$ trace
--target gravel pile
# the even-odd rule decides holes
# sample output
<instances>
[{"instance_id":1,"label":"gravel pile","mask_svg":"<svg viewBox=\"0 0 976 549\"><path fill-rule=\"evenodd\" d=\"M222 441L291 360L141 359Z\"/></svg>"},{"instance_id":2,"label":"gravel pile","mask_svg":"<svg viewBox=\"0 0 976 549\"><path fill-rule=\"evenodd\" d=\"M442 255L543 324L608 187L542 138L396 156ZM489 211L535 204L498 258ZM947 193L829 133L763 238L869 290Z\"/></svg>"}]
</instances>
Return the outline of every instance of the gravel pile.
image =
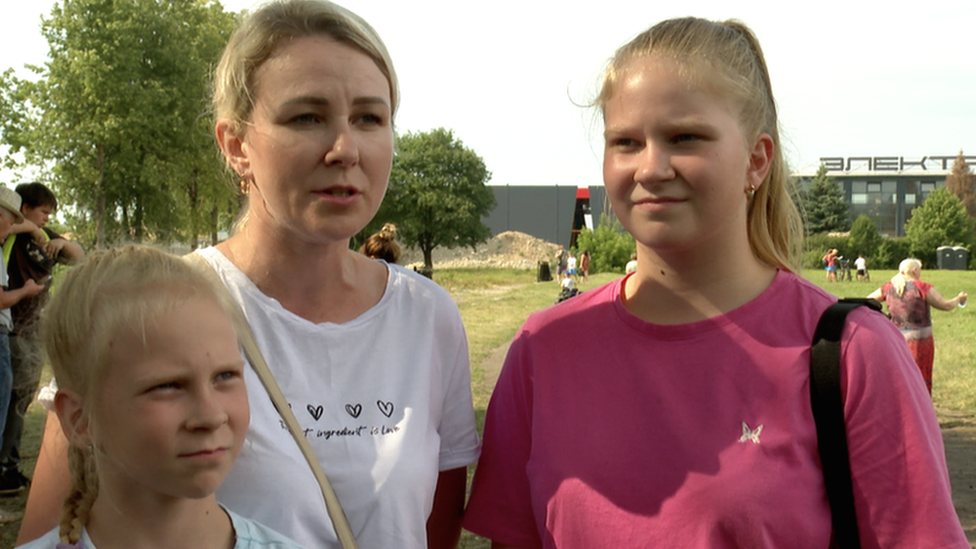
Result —
<instances>
[{"instance_id":1,"label":"gravel pile","mask_svg":"<svg viewBox=\"0 0 976 549\"><path fill-rule=\"evenodd\" d=\"M469 247L449 249L439 247L433 250L432 255L435 270L439 268L481 268L486 267L528 269L536 269L539 261L547 261L551 262L559 246L524 233L513 231L508 231L497 235L473 250ZM404 250L399 263L409 267L421 267L423 263L423 254L418 250L409 248Z\"/></svg>"}]
</instances>

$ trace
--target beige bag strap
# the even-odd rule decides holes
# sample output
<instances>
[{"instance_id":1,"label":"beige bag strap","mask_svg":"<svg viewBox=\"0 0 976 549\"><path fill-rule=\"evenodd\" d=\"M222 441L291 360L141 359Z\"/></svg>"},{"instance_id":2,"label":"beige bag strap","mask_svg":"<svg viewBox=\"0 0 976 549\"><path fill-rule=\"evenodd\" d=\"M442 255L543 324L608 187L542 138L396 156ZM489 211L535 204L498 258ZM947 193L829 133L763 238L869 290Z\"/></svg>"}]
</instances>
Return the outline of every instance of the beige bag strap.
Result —
<instances>
[{"instance_id":1,"label":"beige bag strap","mask_svg":"<svg viewBox=\"0 0 976 549\"><path fill-rule=\"evenodd\" d=\"M241 342L248 360L262 382L275 407L287 426L318 482L335 532L343 549L356 549L355 539L343 509L328 479L303 432L284 395L269 368L256 342L252 331L236 301L230 298L230 302L235 304L234 313L237 318L241 333ZM200 253L193 253L183 256L188 263L202 272L215 284L219 291L230 293L207 260Z\"/></svg>"}]
</instances>

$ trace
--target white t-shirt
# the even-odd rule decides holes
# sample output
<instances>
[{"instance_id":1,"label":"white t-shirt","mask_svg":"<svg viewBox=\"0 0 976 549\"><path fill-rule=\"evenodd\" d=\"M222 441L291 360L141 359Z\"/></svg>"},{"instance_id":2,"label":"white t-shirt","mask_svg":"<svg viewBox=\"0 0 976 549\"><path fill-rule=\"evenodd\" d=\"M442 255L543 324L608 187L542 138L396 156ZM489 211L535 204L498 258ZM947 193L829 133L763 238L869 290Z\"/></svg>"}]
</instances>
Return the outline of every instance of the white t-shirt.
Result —
<instances>
[{"instance_id":1,"label":"white t-shirt","mask_svg":"<svg viewBox=\"0 0 976 549\"><path fill-rule=\"evenodd\" d=\"M860 270L865 270L866 268L866 261L863 257L859 257L854 261L855 267L855 269Z\"/></svg>"},{"instance_id":2,"label":"white t-shirt","mask_svg":"<svg viewBox=\"0 0 976 549\"><path fill-rule=\"evenodd\" d=\"M275 299L268 297L214 247L199 251L212 265L242 308L270 367L340 499L360 549L425 548L427 520L439 471L466 466L477 459L481 449L472 407L467 341L459 313L449 295L431 280L391 264L386 290L379 303L351 322L314 324L284 309ZM260 522L311 548L339 548L317 483L253 370L246 373L252 420L241 456L217 493L218 500L236 512Z\"/></svg>"},{"instance_id":3,"label":"white t-shirt","mask_svg":"<svg viewBox=\"0 0 976 549\"><path fill-rule=\"evenodd\" d=\"M561 287L565 289L572 290L574 286L574 281L572 277L564 277L561 283Z\"/></svg>"},{"instance_id":4,"label":"white t-shirt","mask_svg":"<svg viewBox=\"0 0 976 549\"><path fill-rule=\"evenodd\" d=\"M233 549L306 549L294 542L254 521L245 518L225 509L232 522L236 541ZM26 544L17 547L17 549L56 549L60 542L59 527L55 527L42 537ZM85 527L81 533L81 549L96 549Z\"/></svg>"}]
</instances>

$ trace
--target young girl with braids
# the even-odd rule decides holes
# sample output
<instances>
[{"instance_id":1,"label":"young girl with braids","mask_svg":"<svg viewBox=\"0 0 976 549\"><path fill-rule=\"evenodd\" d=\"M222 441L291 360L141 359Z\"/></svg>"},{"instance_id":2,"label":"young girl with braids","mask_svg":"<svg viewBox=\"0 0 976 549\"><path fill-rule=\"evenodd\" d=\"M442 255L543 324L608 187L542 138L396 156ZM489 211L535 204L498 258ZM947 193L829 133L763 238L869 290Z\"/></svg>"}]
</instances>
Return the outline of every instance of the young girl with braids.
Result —
<instances>
[{"instance_id":1,"label":"young girl with braids","mask_svg":"<svg viewBox=\"0 0 976 549\"><path fill-rule=\"evenodd\" d=\"M68 458L72 479L59 527L23 547L31 549L84 549L124 547L301 549L297 544L254 522L226 510L217 503L214 493L240 452L250 418L243 376L244 365L231 315L233 305L205 277L180 259L151 248L133 246L93 254L86 262L69 272L44 312L42 332L44 347L60 385L53 404L69 443Z\"/></svg>"},{"instance_id":2,"label":"young girl with braids","mask_svg":"<svg viewBox=\"0 0 976 549\"><path fill-rule=\"evenodd\" d=\"M809 389L810 345L819 316L837 299L797 276L802 224L790 197L768 72L756 37L742 23L683 18L661 22L622 47L611 61L597 103L605 122L604 182L614 212L638 244L637 272L531 316L514 340L487 411L483 446L465 519L465 527L493 540L492 548L567 548L622 547L827 549L832 541L831 515L819 455ZM924 386L898 331L881 315L862 307L849 314L841 340L841 385L857 521L862 548L969 547L953 507L938 422ZM566 333L588 334L566 346Z\"/></svg>"}]
</instances>

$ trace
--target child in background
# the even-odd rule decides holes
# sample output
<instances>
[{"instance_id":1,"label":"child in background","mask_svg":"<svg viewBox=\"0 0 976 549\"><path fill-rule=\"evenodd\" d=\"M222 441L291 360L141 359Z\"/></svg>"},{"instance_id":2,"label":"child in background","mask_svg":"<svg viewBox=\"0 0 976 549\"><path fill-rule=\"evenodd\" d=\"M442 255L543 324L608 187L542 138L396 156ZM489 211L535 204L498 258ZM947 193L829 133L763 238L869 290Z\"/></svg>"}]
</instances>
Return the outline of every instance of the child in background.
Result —
<instances>
[{"instance_id":1,"label":"child in background","mask_svg":"<svg viewBox=\"0 0 976 549\"><path fill-rule=\"evenodd\" d=\"M59 385L53 404L68 442L72 484L59 527L23 547L29 549L162 546L225 549L300 549L297 544L264 527L223 509L213 495L241 450L249 420L248 400L243 378L244 362L239 348L231 303L204 275L176 257L148 247L132 246L93 254L85 263L68 273L43 314L42 339Z\"/></svg>"},{"instance_id":2,"label":"child in background","mask_svg":"<svg viewBox=\"0 0 976 549\"><path fill-rule=\"evenodd\" d=\"M493 541L492 547L583 549L624 547L818 549L832 546L832 526L810 397L810 345L819 318L837 299L799 276L802 222L792 199L769 75L756 36L741 22L681 18L658 23L618 50L609 65L597 104L605 123L604 185L615 214L637 243L637 272L530 316L513 341L487 409L482 447L463 526ZM953 506L942 440L934 408L900 334L884 316L863 307L849 313L840 344L840 381L860 546L876 548L970 547Z\"/></svg>"},{"instance_id":3,"label":"child in background","mask_svg":"<svg viewBox=\"0 0 976 549\"><path fill-rule=\"evenodd\" d=\"M564 275L561 285L563 291L572 292L575 287L575 281L571 273L568 270Z\"/></svg>"},{"instance_id":4,"label":"child in background","mask_svg":"<svg viewBox=\"0 0 976 549\"><path fill-rule=\"evenodd\" d=\"M864 254L859 254L858 258L854 262L857 275L857 280L860 281L869 280L867 273L866 264L866 260L863 255Z\"/></svg>"}]
</instances>

